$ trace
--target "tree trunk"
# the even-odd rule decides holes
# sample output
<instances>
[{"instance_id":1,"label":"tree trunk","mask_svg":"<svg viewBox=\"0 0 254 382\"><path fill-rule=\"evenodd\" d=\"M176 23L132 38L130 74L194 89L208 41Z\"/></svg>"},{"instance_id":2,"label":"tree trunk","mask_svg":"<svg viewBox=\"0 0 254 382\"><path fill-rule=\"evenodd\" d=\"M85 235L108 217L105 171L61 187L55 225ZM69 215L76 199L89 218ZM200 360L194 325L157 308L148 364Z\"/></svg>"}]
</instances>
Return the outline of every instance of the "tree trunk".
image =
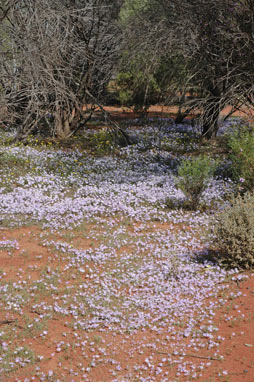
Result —
<instances>
[{"instance_id":1,"label":"tree trunk","mask_svg":"<svg viewBox=\"0 0 254 382\"><path fill-rule=\"evenodd\" d=\"M220 105L219 100L212 99L209 103L209 100L205 108L202 118L203 123L202 124L202 136L206 137L207 139L211 139L211 138L216 136L218 131L219 125L218 123L219 119L220 109Z\"/></svg>"},{"instance_id":2,"label":"tree trunk","mask_svg":"<svg viewBox=\"0 0 254 382\"><path fill-rule=\"evenodd\" d=\"M69 113L65 111L57 110L55 114L55 120L54 133L56 137L60 139L64 139L68 138L71 134L71 123L73 119L73 114L69 115Z\"/></svg>"}]
</instances>

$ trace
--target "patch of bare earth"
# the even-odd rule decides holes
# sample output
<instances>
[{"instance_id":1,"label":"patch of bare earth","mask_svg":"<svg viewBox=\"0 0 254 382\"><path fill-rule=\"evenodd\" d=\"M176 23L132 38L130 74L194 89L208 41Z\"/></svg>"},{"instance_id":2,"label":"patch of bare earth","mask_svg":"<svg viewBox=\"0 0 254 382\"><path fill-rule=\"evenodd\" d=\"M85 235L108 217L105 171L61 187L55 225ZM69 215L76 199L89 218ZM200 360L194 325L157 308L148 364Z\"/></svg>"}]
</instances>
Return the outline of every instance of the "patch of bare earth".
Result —
<instances>
[{"instance_id":1,"label":"patch of bare earth","mask_svg":"<svg viewBox=\"0 0 254 382\"><path fill-rule=\"evenodd\" d=\"M154 105L149 107L148 112L149 117L167 116L175 116L179 110L177 106ZM104 108L109 112L115 117L126 118L136 118L141 115L137 113L134 113L132 109L128 108L124 108L112 106L108 106ZM245 118L253 122L254 120L254 110L247 108L243 106L242 108L232 113L232 117L238 117ZM226 116L232 111L232 107L229 105L224 108L221 112L221 116ZM191 118L195 115L190 115Z\"/></svg>"},{"instance_id":2,"label":"patch of bare earth","mask_svg":"<svg viewBox=\"0 0 254 382\"><path fill-rule=\"evenodd\" d=\"M253 382L254 371L254 275L247 272L248 277L242 281L228 281L225 288L223 298L226 303L217 308L212 324L218 328L216 335L220 340L219 349L216 356L208 346L209 337L203 339L203 347L188 350L190 338L177 332L177 324L175 333L168 332L167 325L153 328L152 315L150 325L127 331L122 330L120 323L116 322L109 328L102 316L99 326L89 327L76 325L79 314L81 322L86 318L84 312L77 312L73 306L72 294L86 281L87 289L94 289L96 282L91 271L102 272L103 265L96 267L92 264L77 274L74 269L65 267L70 263L61 253L45 242L53 239L57 242L67 242L76 248L87 250L92 247L98 247L98 239L85 238L96 228L89 225L85 236L76 231L70 235L66 232L58 233L54 235L37 227L30 227L11 229L0 229L0 241L18 241L18 247L12 249L0 248L0 262L2 294L0 298L0 345L13 359L15 365L12 369L11 360L7 366L2 353L0 364L0 381L5 382L32 381L71 382L150 381L160 382L165 381L208 381ZM178 233L189 228L157 223L146 228L145 233L161 230L174 230ZM15 303L15 290L6 291L7 296L3 295L5 291L3 287L10 283L15 286L18 294L25 299ZM107 262L107 273L114 272L116 263L113 258ZM124 246L117 251L116 257L133 249L132 247ZM65 312L56 309L57 304L65 307ZM35 356L23 354L28 348ZM127 230L132 235L136 235L132 227ZM124 288L126 295L131 292L131 288ZM185 349L184 353L178 353L181 348ZM193 374L187 371L193 369ZM48 309L54 305L55 309Z\"/></svg>"}]
</instances>

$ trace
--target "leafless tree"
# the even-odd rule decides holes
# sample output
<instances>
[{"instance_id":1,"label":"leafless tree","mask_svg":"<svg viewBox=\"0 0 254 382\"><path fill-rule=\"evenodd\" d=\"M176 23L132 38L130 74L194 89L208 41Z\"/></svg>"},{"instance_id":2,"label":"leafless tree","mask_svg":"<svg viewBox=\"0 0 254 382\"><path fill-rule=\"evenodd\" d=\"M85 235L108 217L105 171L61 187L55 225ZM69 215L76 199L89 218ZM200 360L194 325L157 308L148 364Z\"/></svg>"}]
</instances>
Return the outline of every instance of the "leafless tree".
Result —
<instances>
[{"instance_id":1,"label":"leafless tree","mask_svg":"<svg viewBox=\"0 0 254 382\"><path fill-rule=\"evenodd\" d=\"M118 0L111 2L104 0L25 0L15 1L6 1L0 9L0 66L1 105L7 112L7 118L18 126L17 140L25 138L34 130L47 131L52 135L61 138L68 138L74 134L87 123L98 104L102 103L106 87L111 76L118 54L120 37L116 20L119 4Z\"/></svg>"},{"instance_id":2,"label":"leafless tree","mask_svg":"<svg viewBox=\"0 0 254 382\"><path fill-rule=\"evenodd\" d=\"M168 59L168 64L164 80L168 82L172 91L168 93L173 101L174 95L179 97L193 89L196 97L184 103L187 112L194 111L199 112L203 135L209 138L217 134L220 111L228 104L232 105L232 111L237 110L244 104L253 110L254 90L254 0L152 0L148 0L143 9L139 10L125 28L125 40L131 55L135 56L135 52L143 52L145 58L145 68L150 67L152 71L156 71L160 64L162 59ZM178 71L180 67L180 76Z\"/></svg>"}]
</instances>

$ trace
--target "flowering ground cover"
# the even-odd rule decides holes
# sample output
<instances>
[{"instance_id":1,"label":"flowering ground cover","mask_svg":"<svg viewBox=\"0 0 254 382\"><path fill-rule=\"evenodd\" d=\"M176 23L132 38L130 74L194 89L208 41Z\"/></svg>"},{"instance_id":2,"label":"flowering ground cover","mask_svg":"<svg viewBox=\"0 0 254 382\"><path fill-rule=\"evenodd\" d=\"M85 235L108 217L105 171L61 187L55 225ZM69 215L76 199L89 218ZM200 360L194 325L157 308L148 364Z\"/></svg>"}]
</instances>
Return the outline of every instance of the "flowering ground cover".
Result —
<instances>
[{"instance_id":1,"label":"flowering ground cover","mask_svg":"<svg viewBox=\"0 0 254 382\"><path fill-rule=\"evenodd\" d=\"M198 130L187 124L175 127L169 119L152 120L145 128L137 127L139 121L130 121L127 130L135 144L110 152L111 141L96 131L90 130L86 138L92 142L94 155L80 146L69 148L40 144L34 140L31 146L7 144L11 132L2 132L0 154L0 381L107 382L231 381L252 381L254 373L254 310L253 306L254 274L222 269L207 256L210 241L209 230L218 212L226 206L226 195L232 190L233 184L225 175L229 164L218 149L213 154L221 159L217 177L212 178L202 197L200 210L194 211L183 208L185 197L175 184L176 170L181 158L189 158L202 149L198 139ZM221 128L220 135L234 128L234 120Z\"/></svg>"}]
</instances>

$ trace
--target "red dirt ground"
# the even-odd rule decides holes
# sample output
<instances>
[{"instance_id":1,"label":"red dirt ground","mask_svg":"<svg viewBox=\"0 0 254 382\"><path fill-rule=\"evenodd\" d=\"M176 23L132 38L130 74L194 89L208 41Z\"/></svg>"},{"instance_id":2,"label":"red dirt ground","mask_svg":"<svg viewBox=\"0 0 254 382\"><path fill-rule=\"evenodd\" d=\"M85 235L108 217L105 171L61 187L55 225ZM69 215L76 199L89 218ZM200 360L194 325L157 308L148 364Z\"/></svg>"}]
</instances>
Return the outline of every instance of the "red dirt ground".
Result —
<instances>
[{"instance_id":1,"label":"red dirt ground","mask_svg":"<svg viewBox=\"0 0 254 382\"><path fill-rule=\"evenodd\" d=\"M71 382L77 368L78 361L87 366L92 359L94 352L93 347L97 349L102 345L121 364L123 375L129 374L129 379L119 379L119 381L138 381L133 373L132 367L138 360L139 364L145 363L145 360L150 354L148 345L143 353L138 352L138 345L158 342L157 352L158 359L153 358L154 364L159 363L159 355L165 354L165 358L172 353L174 343L168 343L168 351L160 346L160 340L166 333L155 333L150 330L137 331L131 336L126 336L125 343L120 350L117 346L123 339L123 335L105 332L101 333L94 331L86 334L85 340L90 342L90 348L88 344L82 349L78 347L57 352L56 344L65 339L64 335L74 343L77 338L84 340L84 334L79 330L75 331L66 324L67 319L56 316L48 321L48 332L47 339L32 338L28 333L20 338L19 334L24 326L24 322L21 316L14 313L0 310L0 330L7 325L11 327L16 326L17 334L16 342L19 346L27 344L37 353L45 357L39 364L42 371L46 373L45 381L57 382L56 378L48 376L49 369L66 378L58 380ZM204 382L213 382L217 381L226 382L254 382L254 273L249 272L247 281L237 283L232 281L230 285L230 292L242 291L242 296L229 300L226 305L218 309L213 323L218 327L218 334L225 338L219 349L219 354L225 358L222 360L210 359L208 350L201 350L195 354L191 351L183 357L184 362L192 361L204 369L201 376L194 380ZM35 226L6 230L2 227L0 231L0 240L18 240L19 249L13 250L11 254L4 250L0 251L0 269L6 273L1 275L3 281L19 279L34 280L39 277L39 273L49 261L52 268L59 265L50 250L43 246L40 239L41 229ZM34 367L26 367L23 371L22 367L13 374L0 377L0 382L39 381L35 375ZM89 375L88 382L109 382L116 379L109 372L108 364L102 362L101 367L93 368ZM188 382L192 380L187 377L177 376L175 367L169 368L172 382ZM40 311L32 311L28 305L24 310L24 315L32 319L38 317ZM97 344L91 345L97 336L103 337L103 345ZM73 381L84 382L83 378L79 377ZM156 381L161 382L160 376L156 376ZM84 241L82 247L91 244ZM207 362L212 364L206 369ZM69 372L73 368L73 375Z\"/></svg>"},{"instance_id":2,"label":"red dirt ground","mask_svg":"<svg viewBox=\"0 0 254 382\"><path fill-rule=\"evenodd\" d=\"M158 343L157 351L158 358L153 357L154 365L158 366L162 355L173 357L174 341L168 343L168 349L160 345L161 337L165 338L167 333L154 333L149 329L137 331L131 336L115 335L111 332L107 333L94 330L84 336L81 330L75 330L68 326L68 319L56 315L48 321L47 329L48 333L46 339L34 338L23 331L25 323L21 316L10 311L9 313L0 309L0 331L5 327L16 328L17 334L15 344L19 346L28 345L35 353L44 356L43 360L39 363L40 371L45 373L45 381L52 382L63 381L68 382L75 381L82 382L86 380L81 377L75 377L75 373L84 365L85 369L92 361L94 353L93 346L96 350L103 346L122 367L122 372L118 374L119 382L141 382L136 377L132 367L136 364L145 364L146 360L151 354L149 350L149 343ZM223 356L223 360L209 358L209 351L205 349L195 353L191 351L182 357L184 363L190 361L203 369L202 375L194 379L200 382L254 382L254 272L247 272L248 279L239 283L230 282L230 292L242 292L241 296L228 301L226 305L218 309L212 323L218 328L217 334L224 338L219 348L219 355ZM38 279L41 271L49 264L51 268L64 266L54 256L48 248L41 244L40 234L45 233L37 226L12 229L0 228L0 240L17 240L20 248L10 251L0 250L0 281L27 280L31 282ZM35 368L31 366L24 369L20 368L13 374L0 375L0 382L36 382L40 380L35 373ZM115 379L110 372L110 367L106 362L102 362L101 366L91 369L87 382L111 382ZM76 347L57 352L57 344L66 338L74 343L76 339L85 340L87 344L84 348ZM166 116L175 115L177 108L161 106L154 106L149 109L149 116ZM131 111L113 107L104 108L112 113L115 118L139 117ZM175 364L168 368L171 382L188 382L193 380L188 377L178 376ZM32 310L28 305L24 310L24 316L32 320L39 316L41 312ZM250 120L254 120L254 113L248 113L244 110L233 114L235 116L246 117ZM79 246L85 249L91 245L90 241L83 239L79 241ZM103 344L96 344L94 338L102 338ZM153 381L161 382L160 377L153 374ZM230 111L229 107L223 110L223 116ZM57 378L49 375L49 371L53 371ZM143 352L139 352L143 344L146 345ZM124 340L124 344L119 350L119 344ZM0 347L3 342L0 336ZM126 377L121 380L121 375Z\"/></svg>"},{"instance_id":3,"label":"red dirt ground","mask_svg":"<svg viewBox=\"0 0 254 382\"><path fill-rule=\"evenodd\" d=\"M175 106L152 105L148 110L149 116L153 117L160 116L165 117L169 116L173 117L178 113L178 108L179 107ZM107 111L115 118L119 117L124 118L136 118L141 115L137 113L134 113L132 109L125 107L125 108L113 106L106 106L105 109ZM254 110L252 110L242 107L241 110L234 112L231 116L245 118L250 121L254 122ZM226 116L230 112L232 108L231 106L228 106L221 111L221 116Z\"/></svg>"}]
</instances>

